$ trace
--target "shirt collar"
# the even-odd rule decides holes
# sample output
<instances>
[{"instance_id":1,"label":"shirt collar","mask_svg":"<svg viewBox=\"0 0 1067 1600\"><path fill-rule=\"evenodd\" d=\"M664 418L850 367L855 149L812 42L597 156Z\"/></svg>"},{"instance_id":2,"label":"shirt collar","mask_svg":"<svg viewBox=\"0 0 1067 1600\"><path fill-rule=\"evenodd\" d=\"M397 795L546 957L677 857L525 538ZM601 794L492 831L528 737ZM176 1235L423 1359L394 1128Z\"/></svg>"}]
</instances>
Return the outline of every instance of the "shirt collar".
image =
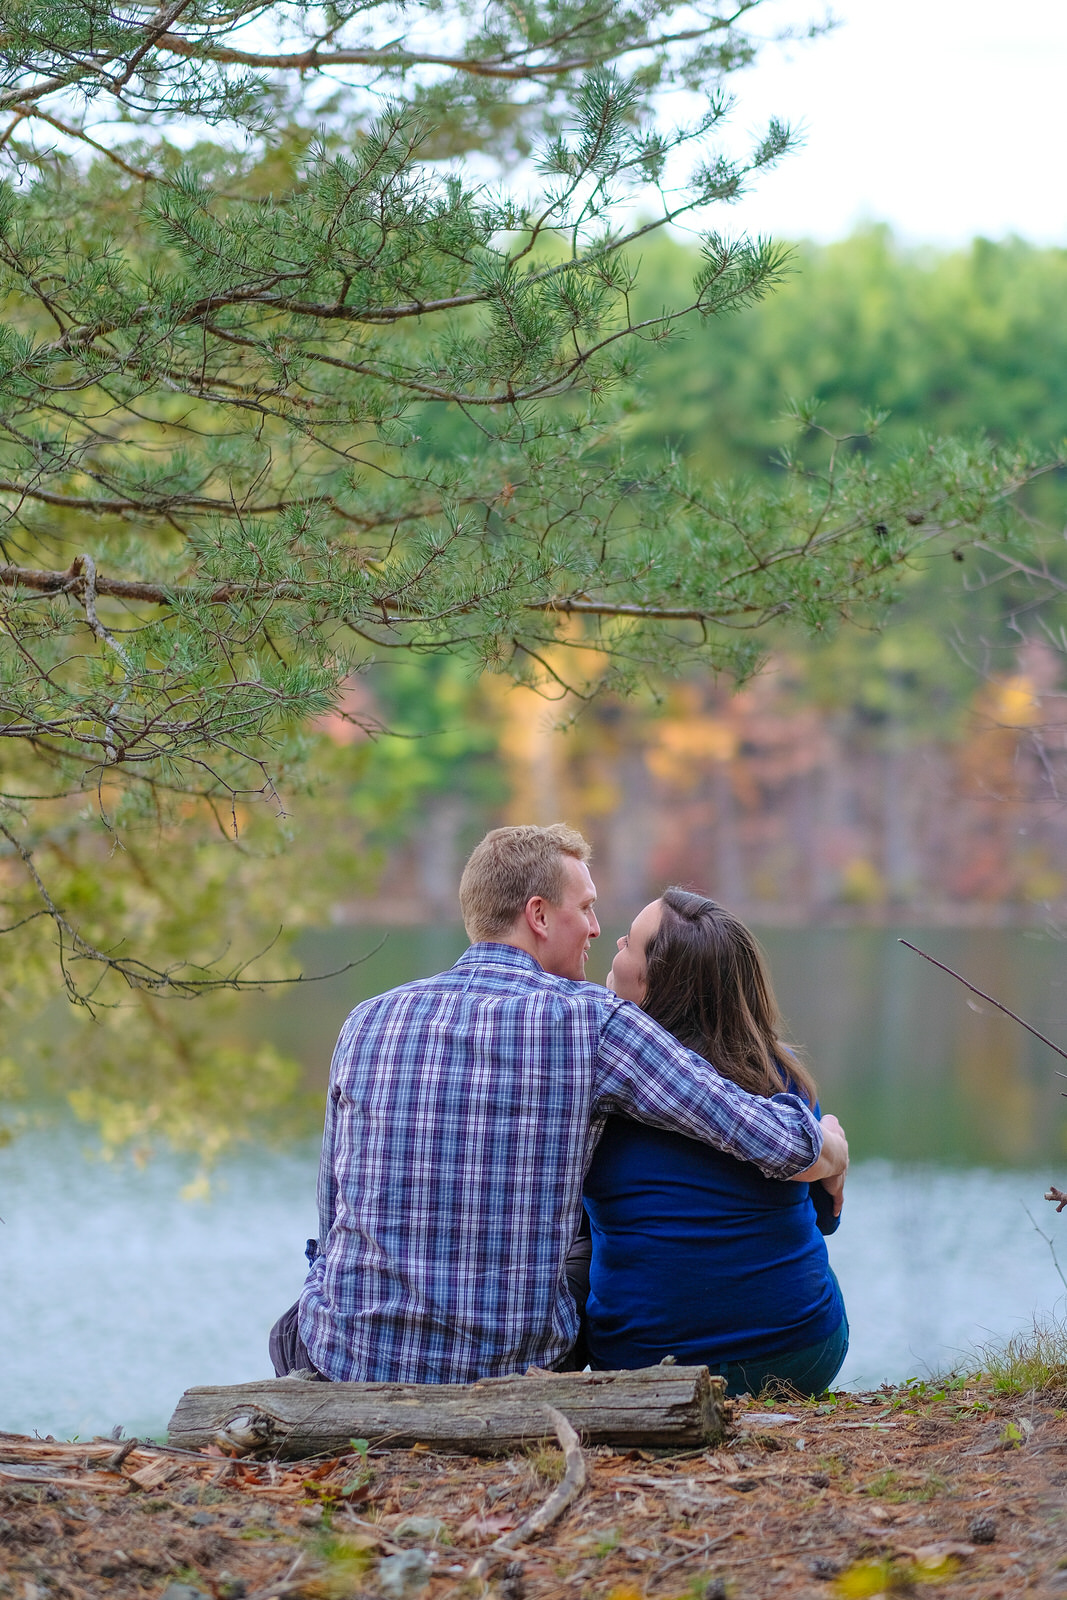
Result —
<instances>
[{"instance_id":1,"label":"shirt collar","mask_svg":"<svg viewBox=\"0 0 1067 1600\"><path fill-rule=\"evenodd\" d=\"M532 972L541 976L546 976L544 969L529 953L513 945L494 941L479 941L471 945L456 962L456 966L493 964L501 967Z\"/></svg>"}]
</instances>

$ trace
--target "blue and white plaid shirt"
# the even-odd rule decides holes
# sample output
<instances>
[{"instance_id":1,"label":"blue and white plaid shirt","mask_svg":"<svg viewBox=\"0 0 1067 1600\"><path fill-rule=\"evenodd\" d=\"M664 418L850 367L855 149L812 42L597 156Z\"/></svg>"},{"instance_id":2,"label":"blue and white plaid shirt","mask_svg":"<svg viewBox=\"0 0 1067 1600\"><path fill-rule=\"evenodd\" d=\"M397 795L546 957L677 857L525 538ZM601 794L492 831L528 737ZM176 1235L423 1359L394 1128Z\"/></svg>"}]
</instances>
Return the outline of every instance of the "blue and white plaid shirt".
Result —
<instances>
[{"instance_id":1,"label":"blue and white plaid shirt","mask_svg":"<svg viewBox=\"0 0 1067 1600\"><path fill-rule=\"evenodd\" d=\"M565 1260L579 1221L583 1178L606 1117L613 1112L695 1137L756 1164L769 1177L786 1178L813 1165L821 1150L821 1131L808 1108L792 1094L756 1099L720 1077L633 1005L599 986L549 975L526 953L507 944L483 943L470 947L451 970L362 1003L346 1019L333 1059L318 1191L321 1255L312 1264L300 1301L299 1328L315 1367L332 1380L462 1382L552 1365L574 1345L579 1319L565 1278Z\"/></svg>"}]
</instances>

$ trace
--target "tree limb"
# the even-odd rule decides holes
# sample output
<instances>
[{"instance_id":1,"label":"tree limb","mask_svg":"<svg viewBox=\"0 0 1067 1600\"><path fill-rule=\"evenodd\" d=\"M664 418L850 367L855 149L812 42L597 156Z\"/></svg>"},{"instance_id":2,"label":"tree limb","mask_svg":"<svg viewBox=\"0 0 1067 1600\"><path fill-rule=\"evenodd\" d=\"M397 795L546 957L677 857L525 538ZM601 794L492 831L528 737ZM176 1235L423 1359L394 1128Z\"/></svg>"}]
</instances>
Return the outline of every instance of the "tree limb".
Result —
<instances>
[{"instance_id":1,"label":"tree limb","mask_svg":"<svg viewBox=\"0 0 1067 1600\"><path fill-rule=\"evenodd\" d=\"M656 37L650 36L620 44L614 41L602 48L559 60L547 60L513 66L506 58L441 55L420 51L373 48L321 51L316 47L300 52L270 54L204 44L166 33L156 42L159 49L182 57L271 71L292 71L304 73L352 65L408 71L417 67L439 67L476 77L520 82L541 80L587 71L609 60L644 51L659 50L703 37L728 25L718 20L706 26L681 30Z\"/></svg>"}]
</instances>

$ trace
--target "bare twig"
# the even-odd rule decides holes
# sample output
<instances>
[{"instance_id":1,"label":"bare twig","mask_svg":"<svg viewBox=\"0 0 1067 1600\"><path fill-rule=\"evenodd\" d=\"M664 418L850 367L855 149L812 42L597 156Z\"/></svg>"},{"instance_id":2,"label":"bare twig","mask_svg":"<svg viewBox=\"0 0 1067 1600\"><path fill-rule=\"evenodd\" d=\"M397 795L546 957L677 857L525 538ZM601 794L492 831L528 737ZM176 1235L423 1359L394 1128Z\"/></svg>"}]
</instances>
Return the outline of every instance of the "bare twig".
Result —
<instances>
[{"instance_id":1,"label":"bare twig","mask_svg":"<svg viewBox=\"0 0 1067 1600\"><path fill-rule=\"evenodd\" d=\"M960 982L972 992L1008 1016L1067 1061L1067 1052L1009 1008L971 983L952 968L937 960L902 937L899 942Z\"/></svg>"},{"instance_id":2,"label":"bare twig","mask_svg":"<svg viewBox=\"0 0 1067 1600\"><path fill-rule=\"evenodd\" d=\"M308 1581L306 1577L297 1578L297 1574L303 1565L305 1557L302 1551L295 1559L283 1577L254 1592L247 1600L283 1600L284 1596L294 1595L305 1589Z\"/></svg>"},{"instance_id":3,"label":"bare twig","mask_svg":"<svg viewBox=\"0 0 1067 1600\"><path fill-rule=\"evenodd\" d=\"M101 622L96 611L96 568L94 559L89 553L83 553L72 562L72 571L80 575L79 591L89 627L98 641L107 644L121 661L127 677L126 686L109 708L105 731L107 760L111 763L119 761L125 753L115 732L115 721L129 693L129 675L132 669L129 654Z\"/></svg>"},{"instance_id":4,"label":"bare twig","mask_svg":"<svg viewBox=\"0 0 1067 1600\"><path fill-rule=\"evenodd\" d=\"M689 1561L706 1558L708 1554L726 1544L736 1537L736 1532L732 1531L713 1540L705 1537L703 1544L689 1548L683 1554L657 1569L650 1582L658 1582L667 1574Z\"/></svg>"},{"instance_id":5,"label":"bare twig","mask_svg":"<svg viewBox=\"0 0 1067 1600\"><path fill-rule=\"evenodd\" d=\"M130 659L124 648L101 622L96 611L97 585L97 573L94 559L88 552L75 557L70 570L72 575L68 588L77 593L82 602L90 629L99 642L107 644L119 658L126 669L130 669Z\"/></svg>"},{"instance_id":6,"label":"bare twig","mask_svg":"<svg viewBox=\"0 0 1067 1600\"><path fill-rule=\"evenodd\" d=\"M210 975L213 963L199 965L182 961L167 969L156 969L134 958L117 957L90 944L68 920L52 898L36 867L33 855L4 823L0 822L0 833L23 863L44 906L43 914L52 920L58 936L60 966L69 1000L92 1010L98 980L87 995L79 988L70 970L71 960L90 961L120 976L129 988L169 993L190 997L215 989L238 991L314 982L343 974L369 957L362 957L332 972L292 978L267 978L247 979L242 976L256 956L219 976ZM201 976L183 976L190 972ZM382 947L380 943L369 955Z\"/></svg>"},{"instance_id":7,"label":"bare twig","mask_svg":"<svg viewBox=\"0 0 1067 1600\"><path fill-rule=\"evenodd\" d=\"M106 1459L104 1466L106 1470L119 1471L129 1455L135 1450L141 1448L140 1441L136 1436L121 1443L115 1451Z\"/></svg>"},{"instance_id":8,"label":"bare twig","mask_svg":"<svg viewBox=\"0 0 1067 1600\"><path fill-rule=\"evenodd\" d=\"M1067 1280L1059 1263L1054 1242L1050 1237L1041 1230L1027 1207L1023 1207L1035 1230L1049 1247L1055 1269L1066 1290L1067 1288Z\"/></svg>"},{"instance_id":9,"label":"bare twig","mask_svg":"<svg viewBox=\"0 0 1067 1600\"><path fill-rule=\"evenodd\" d=\"M551 1526L580 1494L587 1481L587 1468L577 1433L567 1419L554 1406L546 1405L545 1410L550 1418L564 1454L566 1469L562 1481L548 1498L527 1518L514 1529L497 1539L487 1552L474 1562L469 1573L469 1578L485 1580L494 1559L513 1550L520 1544Z\"/></svg>"}]
</instances>

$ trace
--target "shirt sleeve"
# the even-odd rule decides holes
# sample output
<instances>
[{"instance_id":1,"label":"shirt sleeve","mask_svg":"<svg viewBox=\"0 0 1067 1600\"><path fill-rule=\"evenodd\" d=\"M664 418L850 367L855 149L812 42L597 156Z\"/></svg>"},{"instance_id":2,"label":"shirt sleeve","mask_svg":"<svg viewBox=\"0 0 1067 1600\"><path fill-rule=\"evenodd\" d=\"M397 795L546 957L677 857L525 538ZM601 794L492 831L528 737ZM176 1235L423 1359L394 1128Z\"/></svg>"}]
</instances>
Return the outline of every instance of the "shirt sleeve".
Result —
<instances>
[{"instance_id":1,"label":"shirt sleeve","mask_svg":"<svg viewBox=\"0 0 1067 1600\"><path fill-rule=\"evenodd\" d=\"M827 1236L836 1232L840 1224L841 1213L834 1215L834 1198L819 1181L809 1184L809 1193L815 1212L817 1229L820 1233ZM816 1100L813 1108L815 1116L821 1120L821 1104Z\"/></svg>"},{"instance_id":2,"label":"shirt sleeve","mask_svg":"<svg viewBox=\"0 0 1067 1600\"><path fill-rule=\"evenodd\" d=\"M317 1202L320 1251L325 1251L327 1239L335 1219L337 1195L336 1151L338 1108L337 1078L347 1059L354 1014L350 1013L340 1033L334 1052L327 1095L324 1131L317 1185Z\"/></svg>"},{"instance_id":3,"label":"shirt sleeve","mask_svg":"<svg viewBox=\"0 0 1067 1600\"><path fill-rule=\"evenodd\" d=\"M320 1251L324 1251L329 1233L332 1228L336 1209L337 1183L334 1159L337 1117L337 1096L331 1085L327 1098L324 1134L317 1184L318 1234Z\"/></svg>"},{"instance_id":4,"label":"shirt sleeve","mask_svg":"<svg viewBox=\"0 0 1067 1600\"><path fill-rule=\"evenodd\" d=\"M809 1185L809 1192L815 1212L817 1230L824 1235L831 1235L836 1232L840 1224L841 1213L834 1214L834 1198L820 1182L815 1182Z\"/></svg>"},{"instance_id":5,"label":"shirt sleeve","mask_svg":"<svg viewBox=\"0 0 1067 1600\"><path fill-rule=\"evenodd\" d=\"M610 1007L600 1038L594 1095L596 1116L618 1113L667 1130L685 1134L754 1165L768 1178L789 1178L813 1165L822 1151L822 1136L817 1119L797 1094L781 1093L768 1098L751 1095L717 1073L704 1059L682 1046L635 1004L621 1001Z\"/></svg>"}]
</instances>

